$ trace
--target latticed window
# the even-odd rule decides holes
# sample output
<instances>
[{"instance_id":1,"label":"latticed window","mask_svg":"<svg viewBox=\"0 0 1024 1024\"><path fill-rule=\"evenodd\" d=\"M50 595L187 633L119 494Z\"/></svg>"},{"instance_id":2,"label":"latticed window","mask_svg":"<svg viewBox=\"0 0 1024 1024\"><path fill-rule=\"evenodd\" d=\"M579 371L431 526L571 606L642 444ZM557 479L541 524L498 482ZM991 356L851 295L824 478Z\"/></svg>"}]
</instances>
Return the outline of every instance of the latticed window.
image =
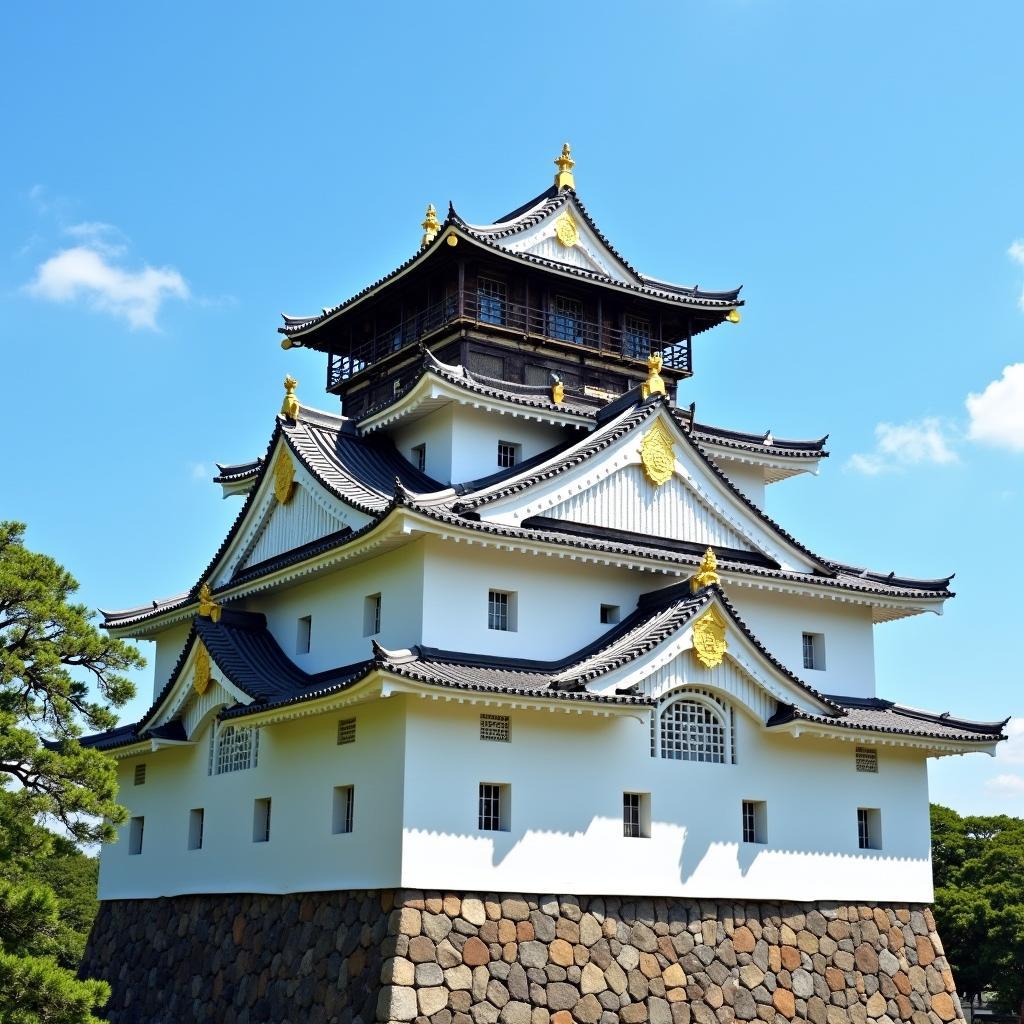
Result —
<instances>
[{"instance_id":1,"label":"latticed window","mask_svg":"<svg viewBox=\"0 0 1024 1024\"><path fill-rule=\"evenodd\" d=\"M651 335L650 322L645 319L626 315L623 336L623 356L636 359L644 359L650 354L651 342Z\"/></svg>"},{"instance_id":2,"label":"latticed window","mask_svg":"<svg viewBox=\"0 0 1024 1024\"><path fill-rule=\"evenodd\" d=\"M515 615L515 593L495 590L490 590L488 598L488 628L492 630L505 631L512 631L516 630Z\"/></svg>"},{"instance_id":3,"label":"latticed window","mask_svg":"<svg viewBox=\"0 0 1024 1024\"><path fill-rule=\"evenodd\" d=\"M507 289L504 283L482 277L479 281L479 308L478 317L481 322L497 325L504 325L506 321L507 297Z\"/></svg>"},{"instance_id":4,"label":"latticed window","mask_svg":"<svg viewBox=\"0 0 1024 1024\"><path fill-rule=\"evenodd\" d=\"M683 698L672 703L662 712L660 723L660 753L663 758L714 763L727 763L727 735L724 721L711 707L701 702Z\"/></svg>"},{"instance_id":5,"label":"latticed window","mask_svg":"<svg viewBox=\"0 0 1024 1024\"><path fill-rule=\"evenodd\" d=\"M742 838L744 843L752 843L763 844L767 842L767 811L765 802L759 801L743 800L742 805Z\"/></svg>"},{"instance_id":6,"label":"latticed window","mask_svg":"<svg viewBox=\"0 0 1024 1024\"><path fill-rule=\"evenodd\" d=\"M510 716L484 713L480 715L480 739L486 741L509 742L510 738Z\"/></svg>"},{"instance_id":7,"label":"latticed window","mask_svg":"<svg viewBox=\"0 0 1024 1024\"><path fill-rule=\"evenodd\" d=\"M236 727L232 725L227 725L215 730L212 736L215 754L212 758L213 774L217 775L251 768L256 766L258 753L258 731L250 727Z\"/></svg>"},{"instance_id":8,"label":"latticed window","mask_svg":"<svg viewBox=\"0 0 1024 1024\"><path fill-rule=\"evenodd\" d=\"M623 836L637 838L641 836L640 819L640 793L623 793Z\"/></svg>"},{"instance_id":9,"label":"latticed window","mask_svg":"<svg viewBox=\"0 0 1024 1024\"><path fill-rule=\"evenodd\" d=\"M515 466L520 460L519 454L521 446L514 443L499 440L497 450L497 463L499 468L510 468Z\"/></svg>"},{"instance_id":10,"label":"latticed window","mask_svg":"<svg viewBox=\"0 0 1024 1024\"><path fill-rule=\"evenodd\" d=\"M481 783L479 787L478 828L483 831L503 831L508 829L508 785L488 783Z\"/></svg>"},{"instance_id":11,"label":"latticed window","mask_svg":"<svg viewBox=\"0 0 1024 1024\"><path fill-rule=\"evenodd\" d=\"M137 764L134 769L134 785L138 786L146 783L146 763Z\"/></svg>"},{"instance_id":12,"label":"latticed window","mask_svg":"<svg viewBox=\"0 0 1024 1024\"><path fill-rule=\"evenodd\" d=\"M881 849L881 821L880 810L876 808L857 808L858 844L860 849Z\"/></svg>"},{"instance_id":13,"label":"latticed window","mask_svg":"<svg viewBox=\"0 0 1024 1024\"><path fill-rule=\"evenodd\" d=\"M354 718L339 720L337 730L337 744L340 745L354 743L356 738L356 719Z\"/></svg>"},{"instance_id":14,"label":"latticed window","mask_svg":"<svg viewBox=\"0 0 1024 1024\"><path fill-rule=\"evenodd\" d=\"M552 338L575 343L582 343L582 304L578 300L556 295L553 312L549 315L549 333Z\"/></svg>"},{"instance_id":15,"label":"latticed window","mask_svg":"<svg viewBox=\"0 0 1024 1024\"><path fill-rule=\"evenodd\" d=\"M803 633L802 638L803 665L804 669L821 670L825 669L824 638L823 634Z\"/></svg>"}]
</instances>

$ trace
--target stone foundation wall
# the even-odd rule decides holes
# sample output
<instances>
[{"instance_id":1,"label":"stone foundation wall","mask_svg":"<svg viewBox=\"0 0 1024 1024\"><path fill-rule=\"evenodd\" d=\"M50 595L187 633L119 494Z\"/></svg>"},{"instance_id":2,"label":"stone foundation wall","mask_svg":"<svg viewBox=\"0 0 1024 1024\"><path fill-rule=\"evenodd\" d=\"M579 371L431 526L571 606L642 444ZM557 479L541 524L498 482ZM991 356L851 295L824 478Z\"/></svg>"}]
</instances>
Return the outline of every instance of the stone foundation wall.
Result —
<instances>
[{"instance_id":1,"label":"stone foundation wall","mask_svg":"<svg viewBox=\"0 0 1024 1024\"><path fill-rule=\"evenodd\" d=\"M212 1021L280 1024L393 1021L435 1024L727 1024L738 1021L880 1024L948 1024L963 1017L930 910L919 905L747 904L669 899L432 893L401 891L195 897L104 903L88 947L82 974L108 978L115 990L107 1014L114 1022Z\"/></svg>"}]
</instances>

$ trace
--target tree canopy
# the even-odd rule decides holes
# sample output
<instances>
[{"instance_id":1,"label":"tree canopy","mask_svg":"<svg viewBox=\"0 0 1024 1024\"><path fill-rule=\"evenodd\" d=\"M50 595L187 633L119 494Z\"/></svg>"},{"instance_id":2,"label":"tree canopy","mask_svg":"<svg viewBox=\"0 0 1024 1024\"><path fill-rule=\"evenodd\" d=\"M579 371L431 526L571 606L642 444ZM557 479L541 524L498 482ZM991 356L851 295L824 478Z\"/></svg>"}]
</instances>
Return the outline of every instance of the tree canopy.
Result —
<instances>
[{"instance_id":1,"label":"tree canopy","mask_svg":"<svg viewBox=\"0 0 1024 1024\"><path fill-rule=\"evenodd\" d=\"M990 990L1004 1009L1017 1012L1024 1002L1024 819L1007 816L965 816L941 805L931 805L933 871L935 884L934 911L941 937L961 993L971 998Z\"/></svg>"},{"instance_id":2,"label":"tree canopy","mask_svg":"<svg viewBox=\"0 0 1024 1024\"><path fill-rule=\"evenodd\" d=\"M43 1021L70 1024L95 1019L91 1011L105 1003L110 991L104 982L77 979L75 971L94 904L95 866L74 844L113 840L127 813L117 802L116 770L110 757L76 742L83 732L107 729L118 723L115 711L134 695L134 686L124 673L145 663L134 647L99 632L87 607L72 600L79 584L56 560L25 548L23 524L0 520L0 1024L32 1024ZM62 826L70 841L45 826Z\"/></svg>"}]
</instances>

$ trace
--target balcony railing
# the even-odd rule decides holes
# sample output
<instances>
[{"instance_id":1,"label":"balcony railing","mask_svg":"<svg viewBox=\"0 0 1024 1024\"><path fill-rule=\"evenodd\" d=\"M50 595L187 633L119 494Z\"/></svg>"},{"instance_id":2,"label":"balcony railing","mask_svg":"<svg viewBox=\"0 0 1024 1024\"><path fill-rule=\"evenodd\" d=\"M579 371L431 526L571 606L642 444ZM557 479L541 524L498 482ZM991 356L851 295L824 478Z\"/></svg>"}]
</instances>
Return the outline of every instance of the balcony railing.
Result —
<instances>
[{"instance_id":1,"label":"balcony railing","mask_svg":"<svg viewBox=\"0 0 1024 1024\"><path fill-rule=\"evenodd\" d=\"M585 318L571 307L543 308L517 303L474 289L464 289L445 298L377 333L374 337L352 344L348 353L331 353L328 366L328 387L332 388L390 355L415 344L450 325L479 326L491 331L552 342L616 358L644 361L652 350L661 352L665 367L686 372L690 371L690 344L686 337L665 343L655 339L642 329L614 328Z\"/></svg>"}]
</instances>

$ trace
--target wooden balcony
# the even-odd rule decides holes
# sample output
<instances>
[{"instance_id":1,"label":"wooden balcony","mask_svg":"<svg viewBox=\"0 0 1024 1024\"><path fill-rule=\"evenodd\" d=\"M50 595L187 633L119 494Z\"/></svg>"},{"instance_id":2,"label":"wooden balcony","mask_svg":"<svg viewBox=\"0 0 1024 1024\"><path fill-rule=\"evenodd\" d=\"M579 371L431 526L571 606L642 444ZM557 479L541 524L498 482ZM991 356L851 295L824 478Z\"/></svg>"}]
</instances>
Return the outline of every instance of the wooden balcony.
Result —
<instances>
[{"instance_id":1,"label":"wooden balcony","mask_svg":"<svg viewBox=\"0 0 1024 1024\"><path fill-rule=\"evenodd\" d=\"M454 327L476 329L492 335L534 342L564 349L566 353L583 351L643 367L651 351L661 352L665 367L682 375L690 375L690 337L660 338L642 329L623 329L585 318L571 307L538 307L515 302L475 289L462 289L377 333L372 338L350 343L349 352L332 352L329 357L327 386L329 390L409 347L428 340Z\"/></svg>"}]
</instances>

